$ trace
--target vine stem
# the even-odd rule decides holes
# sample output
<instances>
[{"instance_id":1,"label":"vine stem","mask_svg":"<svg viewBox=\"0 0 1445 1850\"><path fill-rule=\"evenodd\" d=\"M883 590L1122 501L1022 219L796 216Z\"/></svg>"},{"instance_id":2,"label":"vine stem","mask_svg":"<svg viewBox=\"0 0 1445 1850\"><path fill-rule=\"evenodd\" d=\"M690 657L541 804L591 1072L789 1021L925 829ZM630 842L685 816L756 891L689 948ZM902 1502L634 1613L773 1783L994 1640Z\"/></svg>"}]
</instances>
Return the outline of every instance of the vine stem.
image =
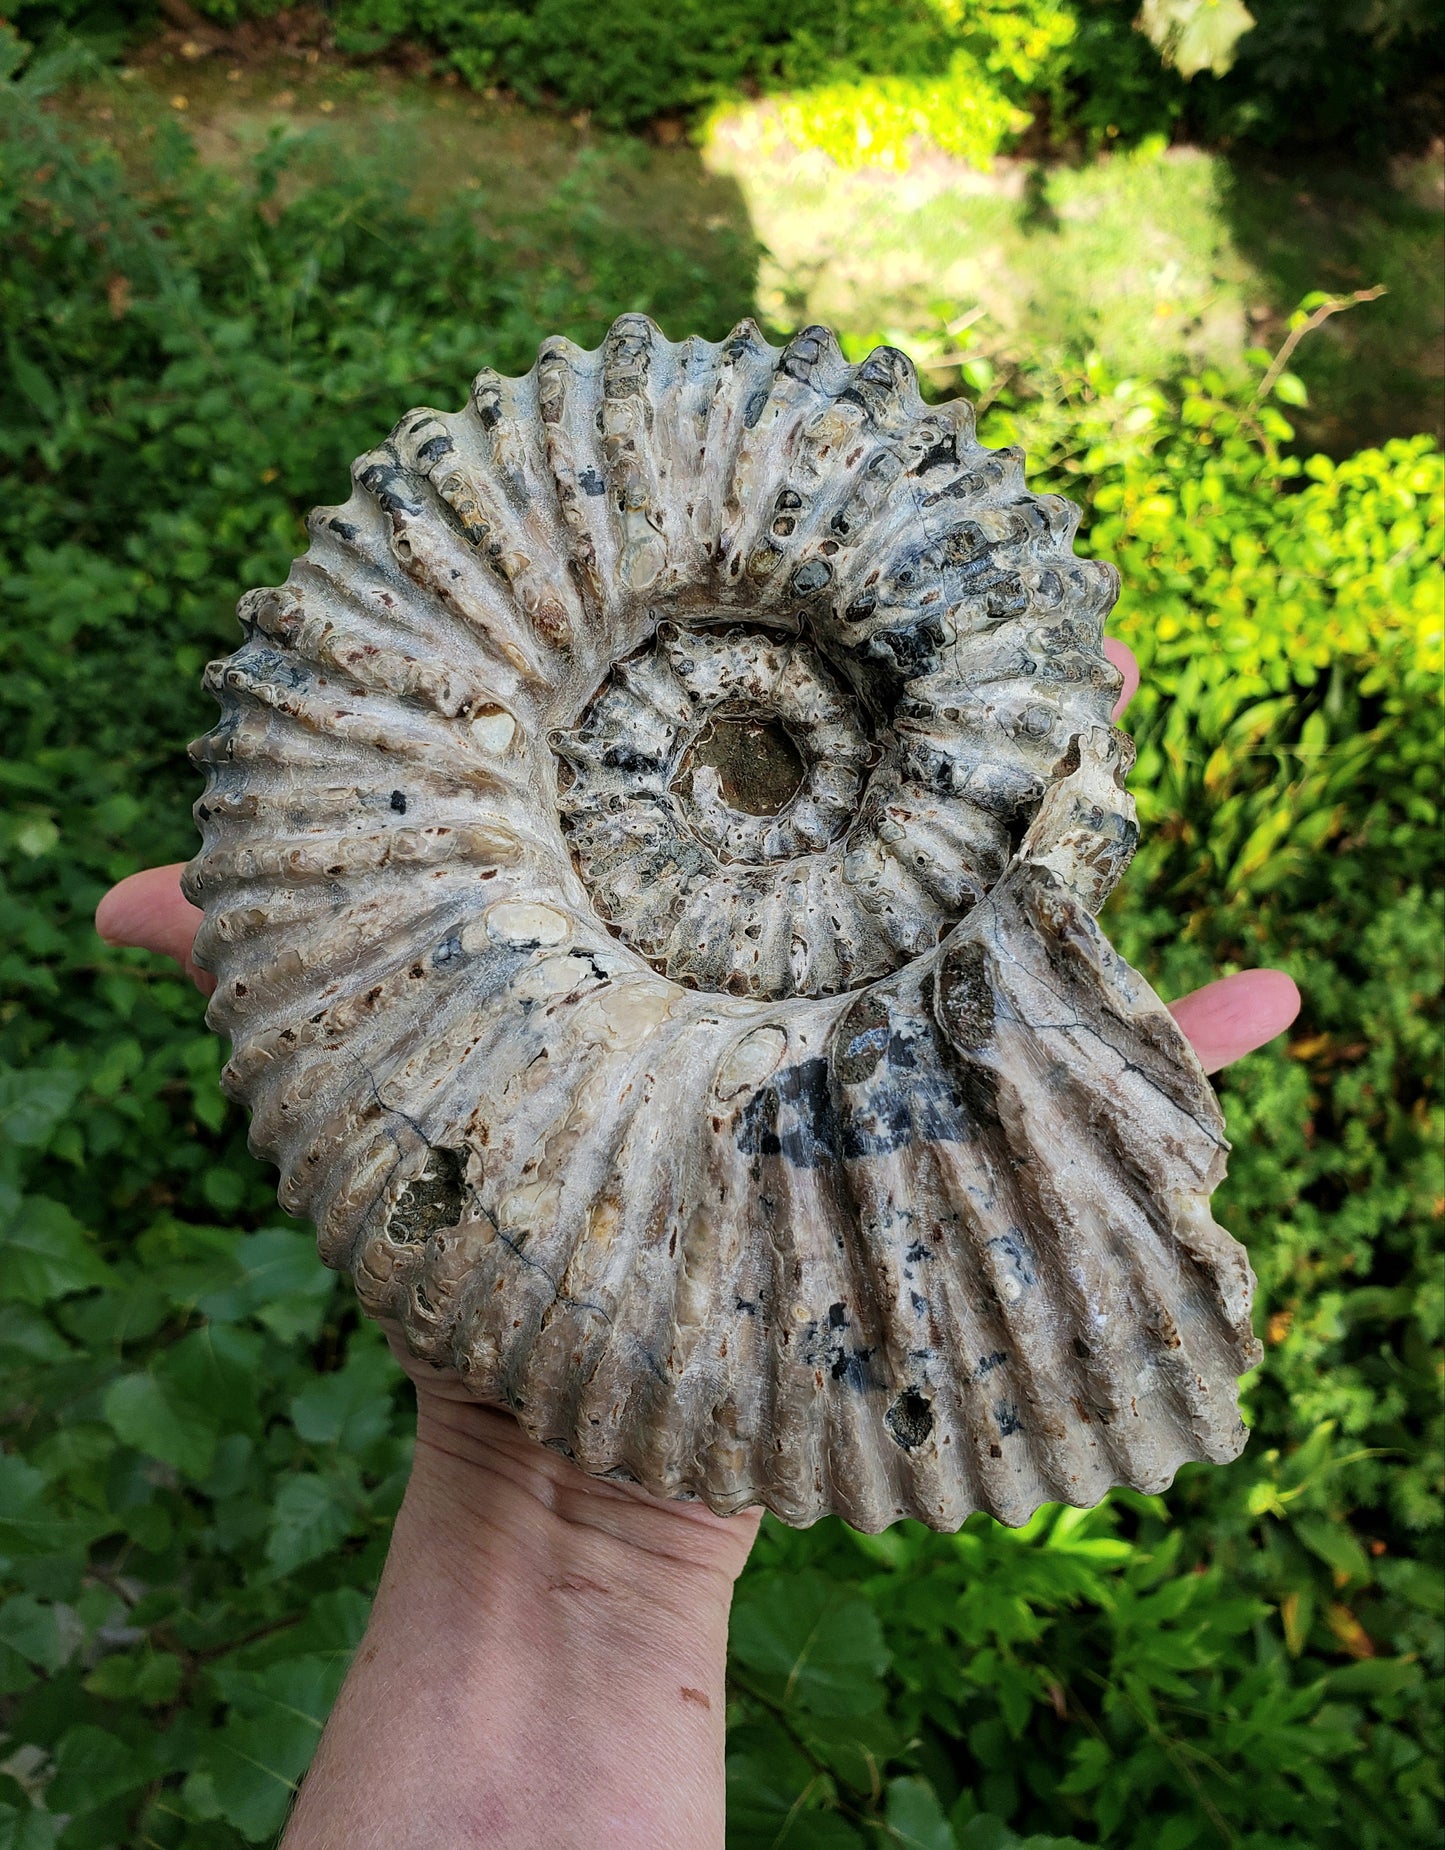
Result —
<instances>
[{"instance_id":1,"label":"vine stem","mask_svg":"<svg viewBox=\"0 0 1445 1850\"><path fill-rule=\"evenodd\" d=\"M1290 331L1280 349L1264 374L1249 403L1250 411L1263 402L1286 367L1295 349L1306 335L1321 326L1330 316L1361 304L1375 300L1387 293L1386 285L1377 285L1367 289L1357 290L1347 297L1331 298L1321 304L1301 323Z\"/></svg>"}]
</instances>

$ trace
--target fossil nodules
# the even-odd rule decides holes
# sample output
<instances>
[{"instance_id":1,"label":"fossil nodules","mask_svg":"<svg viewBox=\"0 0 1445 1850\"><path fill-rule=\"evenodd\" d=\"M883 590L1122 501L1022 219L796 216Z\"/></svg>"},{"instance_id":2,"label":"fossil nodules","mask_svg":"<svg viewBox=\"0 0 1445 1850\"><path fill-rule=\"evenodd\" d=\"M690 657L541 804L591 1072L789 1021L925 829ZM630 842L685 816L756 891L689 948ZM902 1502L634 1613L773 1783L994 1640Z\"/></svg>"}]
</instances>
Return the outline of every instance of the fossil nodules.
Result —
<instances>
[{"instance_id":1,"label":"fossil nodules","mask_svg":"<svg viewBox=\"0 0 1445 1850\"><path fill-rule=\"evenodd\" d=\"M1045 1499L1090 1504L1115 1482L1161 1489L1183 1460L1231 1458L1242 1442L1234 1378L1254 1360L1247 1261L1208 1213L1226 1149L1213 1093L1169 1015L1093 923L1134 842L1127 741L1108 721L1118 681L1100 642L1115 575L1071 554L1071 504L1025 491L1021 454L979 447L966 403L926 407L904 356L885 348L850 366L826 330L808 329L780 353L746 323L723 343L669 343L644 317L627 316L595 353L552 339L524 379L481 374L462 412L416 411L356 467L352 499L311 517L312 544L283 587L244 598L245 643L209 673L225 717L195 751L211 772L187 891L206 910L196 954L220 978L209 1019L234 1040L225 1083L253 1111L253 1147L280 1165L282 1203L317 1222L322 1253L409 1345L587 1469L732 1511L761 1501L795 1524L834 1510L866 1530L908 1514L949 1529L978 1508L1017 1524Z\"/></svg>"}]
</instances>

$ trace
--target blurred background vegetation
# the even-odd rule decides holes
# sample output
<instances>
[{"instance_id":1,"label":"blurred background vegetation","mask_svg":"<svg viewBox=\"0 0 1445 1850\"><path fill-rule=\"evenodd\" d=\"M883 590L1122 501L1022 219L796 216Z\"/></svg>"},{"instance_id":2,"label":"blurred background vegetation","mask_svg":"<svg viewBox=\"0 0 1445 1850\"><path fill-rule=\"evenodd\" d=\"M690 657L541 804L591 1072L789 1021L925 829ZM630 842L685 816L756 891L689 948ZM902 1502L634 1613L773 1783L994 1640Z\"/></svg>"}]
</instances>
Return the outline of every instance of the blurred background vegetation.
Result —
<instances>
[{"instance_id":1,"label":"blurred background vegetation","mask_svg":"<svg viewBox=\"0 0 1445 1850\"><path fill-rule=\"evenodd\" d=\"M273 1840L362 1627L408 1464L409 1393L249 1154L194 993L154 960L99 945L89 918L109 881L193 849L186 741L211 724L199 669L233 643L236 593L283 577L309 504L343 498L348 463L414 403L455 404L482 363L520 372L552 330L592 344L626 308L715 339L749 313L776 335L827 318L856 357L883 339L913 355L928 393L973 397L987 442L1024 441L1037 479L1085 504L1085 545L1120 565L1126 588L1112 627L1140 653L1146 686L1131 714L1145 845L1105 922L1167 997L1239 965L1283 964L1305 994L1297 1027L1220 1080L1236 1156L1216 1210L1250 1247L1266 1361L1245 1385L1254 1438L1239 1464L1008 1531L976 1518L959 1537L766 1526L734 1622L730 1844L737 1850L1001 1850L1102 1844L1136 1850L1387 1850L1439 1842L1442 1683L1440 869L1442 16L1421 0L899 0L516 0L354 0L279 14L263 2L24 0L0 33L0 1263L0 1850L236 1849Z\"/></svg>"}]
</instances>

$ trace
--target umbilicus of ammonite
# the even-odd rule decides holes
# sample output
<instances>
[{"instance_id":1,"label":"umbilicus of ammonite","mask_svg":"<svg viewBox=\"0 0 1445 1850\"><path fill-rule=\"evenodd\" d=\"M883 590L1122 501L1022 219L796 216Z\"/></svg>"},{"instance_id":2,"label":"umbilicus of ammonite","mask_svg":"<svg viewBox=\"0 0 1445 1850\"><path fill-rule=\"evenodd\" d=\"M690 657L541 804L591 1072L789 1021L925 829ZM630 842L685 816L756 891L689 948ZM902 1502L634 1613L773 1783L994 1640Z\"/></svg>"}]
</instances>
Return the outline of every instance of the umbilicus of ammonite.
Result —
<instances>
[{"instance_id":1,"label":"umbilicus of ammonite","mask_svg":"<svg viewBox=\"0 0 1445 1850\"><path fill-rule=\"evenodd\" d=\"M869 1531L908 1515L949 1530L980 1509L1016 1525L1047 1499L1087 1506L1116 1483L1160 1490L1184 1460L1228 1460L1244 1443L1234 1383L1255 1360L1247 1260L1208 1211L1227 1151L1214 1094L1170 1015L1094 923L1137 838L1101 629L1117 589L1109 566L1072 556L1072 504L1025 490L1022 454L978 445L967 403L924 404L907 358L887 347L849 365L828 330L809 328L779 352L745 322L720 344L668 341L646 317L627 315L594 352L551 338L524 379L481 372L460 412L415 411L355 467L351 500L311 515L311 545L283 585L242 599L243 646L207 671L224 718L193 750L210 774L186 891L206 911L195 954L219 979L208 1019L234 1043L224 1083L252 1112L252 1147L281 1168L280 1201L318 1225L321 1253L408 1348L586 1470L730 1512L761 1503L797 1525L833 1511Z\"/></svg>"}]
</instances>

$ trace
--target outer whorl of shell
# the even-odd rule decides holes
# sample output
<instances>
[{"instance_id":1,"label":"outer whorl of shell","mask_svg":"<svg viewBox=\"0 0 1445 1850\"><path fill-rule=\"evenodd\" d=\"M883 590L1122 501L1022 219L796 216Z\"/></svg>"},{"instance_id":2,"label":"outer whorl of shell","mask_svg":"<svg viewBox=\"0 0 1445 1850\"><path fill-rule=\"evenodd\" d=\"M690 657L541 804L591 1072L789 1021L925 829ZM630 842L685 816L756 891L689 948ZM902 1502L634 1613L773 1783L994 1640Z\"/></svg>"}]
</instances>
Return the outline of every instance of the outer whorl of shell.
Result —
<instances>
[{"instance_id":1,"label":"outer whorl of shell","mask_svg":"<svg viewBox=\"0 0 1445 1850\"><path fill-rule=\"evenodd\" d=\"M948 1529L979 1508L1018 1524L1044 1499L1087 1505L1119 1481L1159 1490L1185 1459L1229 1459L1243 1443L1234 1378L1255 1360L1246 1258L1208 1214L1226 1150L1213 1093L1170 1017L1093 923L1134 842L1127 741L1108 722L1118 679L1101 650L1113 572L1072 555L1073 507L1024 489L1022 456L977 445L967 404L923 405L907 360L885 348L855 367L820 328L776 351L747 323L721 344L671 342L631 315L592 353L553 339L524 379L481 374L461 412L416 411L355 468L351 501L311 517L312 545L284 585L243 599L244 646L208 672L225 717L195 751L211 772L187 892L206 909L197 955L220 979L209 1018L234 1041L225 1083L253 1112L253 1147L280 1166L283 1205L317 1221L322 1253L411 1347L587 1469L732 1511L761 1501L795 1524L833 1510L868 1530L908 1514Z\"/></svg>"}]
</instances>

